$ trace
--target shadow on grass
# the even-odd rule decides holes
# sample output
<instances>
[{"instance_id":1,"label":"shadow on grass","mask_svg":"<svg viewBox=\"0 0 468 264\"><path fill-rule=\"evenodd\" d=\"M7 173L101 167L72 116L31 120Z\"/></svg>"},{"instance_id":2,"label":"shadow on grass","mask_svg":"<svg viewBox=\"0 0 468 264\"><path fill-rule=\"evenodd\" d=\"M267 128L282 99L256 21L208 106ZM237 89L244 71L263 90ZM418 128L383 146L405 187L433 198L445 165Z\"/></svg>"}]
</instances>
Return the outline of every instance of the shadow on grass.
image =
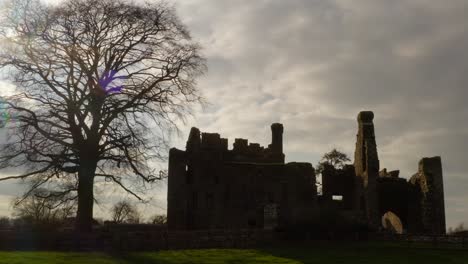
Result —
<instances>
[{"instance_id":1,"label":"shadow on grass","mask_svg":"<svg viewBox=\"0 0 468 264\"><path fill-rule=\"evenodd\" d=\"M455 264L468 263L468 251L456 249L439 249L419 247L409 247L405 244L401 245L396 244L372 243L363 243L359 244L351 243L326 243L321 243L294 245L245 250L233 249L178 250L174 250L143 253L134 253L121 256L114 256L117 263L128 264L182 264L197 263L216 264L220 263L233 264L271 263L280 264L304 264L345 263L349 264L356 263L364 264L371 263L388 264L403 263L421 263L430 264L434 263Z\"/></svg>"},{"instance_id":2,"label":"shadow on grass","mask_svg":"<svg viewBox=\"0 0 468 264\"><path fill-rule=\"evenodd\" d=\"M387 264L408 263L419 263L430 264L434 263L455 264L468 263L468 251L457 249L436 249L424 247L416 247L405 244L365 243L360 244L352 243L325 243L297 244L290 244L279 247L269 247L258 249L215 249L193 250L173 250L153 252L145 252L122 254L63 252L37 252L33 251L27 252L12 251L8 252L0 252L0 264L82 264L86 263L103 264L218 264L245 264L264 263L284 264L345 263L349 264L358 263L362 264L371 263Z\"/></svg>"},{"instance_id":3,"label":"shadow on grass","mask_svg":"<svg viewBox=\"0 0 468 264\"><path fill-rule=\"evenodd\" d=\"M345 263L349 264L356 263L375 263L384 264L407 263L421 263L430 264L434 263L457 264L468 263L468 251L457 249L440 249L428 248L408 247L405 243L404 245L380 243L382 244L363 243L359 244L349 243L329 243L325 242L320 244L301 245L295 246L291 245L287 247L276 247L266 248L259 250L263 253L278 257L293 259L300 263L308 264L321 263Z\"/></svg>"}]
</instances>

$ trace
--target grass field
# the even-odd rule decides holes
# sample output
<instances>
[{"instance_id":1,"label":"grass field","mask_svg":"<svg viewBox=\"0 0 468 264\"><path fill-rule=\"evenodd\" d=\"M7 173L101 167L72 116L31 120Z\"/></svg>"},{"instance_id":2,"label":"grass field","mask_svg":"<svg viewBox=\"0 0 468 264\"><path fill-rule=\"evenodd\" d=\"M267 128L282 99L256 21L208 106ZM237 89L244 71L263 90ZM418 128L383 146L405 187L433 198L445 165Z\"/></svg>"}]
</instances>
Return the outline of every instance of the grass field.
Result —
<instances>
[{"instance_id":1,"label":"grass field","mask_svg":"<svg viewBox=\"0 0 468 264\"><path fill-rule=\"evenodd\" d=\"M103 253L73 253L51 252L0 252L0 264L49 264L80 264L85 263L108 264L175 264L222 263L231 264L270 263L286 264L313 263L345 263L349 264L356 263L362 264L371 263L391 264L410 263L422 263L426 264L437 263L449 264L454 263L468 263L468 250L449 249L410 248L402 246L382 245L315 245L295 247L288 247L244 250L230 249L189 250L173 251L165 251L146 253L134 253L116 256Z\"/></svg>"}]
</instances>

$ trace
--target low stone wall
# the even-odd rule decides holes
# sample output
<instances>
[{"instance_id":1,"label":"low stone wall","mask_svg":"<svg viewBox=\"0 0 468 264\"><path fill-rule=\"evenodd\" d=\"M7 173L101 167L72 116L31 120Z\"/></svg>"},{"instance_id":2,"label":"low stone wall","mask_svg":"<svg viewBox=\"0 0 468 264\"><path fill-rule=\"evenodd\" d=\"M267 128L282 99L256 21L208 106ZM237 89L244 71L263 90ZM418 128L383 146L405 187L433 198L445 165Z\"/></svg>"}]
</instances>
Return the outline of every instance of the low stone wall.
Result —
<instances>
[{"instance_id":1,"label":"low stone wall","mask_svg":"<svg viewBox=\"0 0 468 264\"><path fill-rule=\"evenodd\" d=\"M375 234L340 236L332 234L326 237L316 238L311 234L299 239L290 237L286 233L261 230L213 230L191 231L169 231L165 229L146 227L123 227L103 228L89 234L82 234L69 231L51 232L38 232L23 230L0 230L0 250L43 250L66 251L112 251L116 252L135 251L149 251L171 249L225 248L253 248L275 244L304 243L316 243L325 240L333 242L338 241L378 241L397 242L401 245L415 246L443 248L468 248L468 236L443 236Z\"/></svg>"},{"instance_id":2,"label":"low stone wall","mask_svg":"<svg viewBox=\"0 0 468 264\"><path fill-rule=\"evenodd\" d=\"M119 230L100 230L90 234L83 234L71 232L28 232L8 230L9 231L0 231L0 250L49 250L70 251L74 250L83 251L147 251L169 249L221 248L250 248L265 244L275 240L273 233L260 230L236 230L184 231L150 230L135 231Z\"/></svg>"},{"instance_id":3,"label":"low stone wall","mask_svg":"<svg viewBox=\"0 0 468 264\"><path fill-rule=\"evenodd\" d=\"M408 242L409 244L414 243L421 243L433 245L453 245L463 247L468 247L468 236L443 235L422 235L412 234L394 235L389 234L385 235L377 235L374 240L387 241L391 241Z\"/></svg>"}]
</instances>

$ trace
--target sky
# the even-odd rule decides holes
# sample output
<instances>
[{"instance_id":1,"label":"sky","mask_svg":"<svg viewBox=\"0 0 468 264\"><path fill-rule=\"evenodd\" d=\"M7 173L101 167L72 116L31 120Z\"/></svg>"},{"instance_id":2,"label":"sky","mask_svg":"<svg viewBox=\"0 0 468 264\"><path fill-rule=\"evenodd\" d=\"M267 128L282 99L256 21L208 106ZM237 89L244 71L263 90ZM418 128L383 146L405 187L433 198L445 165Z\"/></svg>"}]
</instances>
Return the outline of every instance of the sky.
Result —
<instances>
[{"instance_id":1,"label":"sky","mask_svg":"<svg viewBox=\"0 0 468 264\"><path fill-rule=\"evenodd\" d=\"M468 0L441 1L405 0L382 1L368 0L353 1L339 0L166 0L174 5L180 18L191 32L193 38L201 44L208 64L208 72L198 80L198 86L208 104L194 110L194 114L181 127L181 134L173 137L172 146L183 150L191 125L205 132L216 132L229 139L229 145L238 137L267 146L271 139L270 124L276 122L284 123L284 149L286 160L316 163L325 152L337 147L353 158L357 127L356 116L362 109L375 112L376 135L381 168L400 169L402 178L410 178L417 170L418 161L423 157L441 156L443 164L447 227L463 222L468 223L468 158L465 153L468 146L468 53L466 49L468 45ZM145 206L146 210L165 211L165 182L151 188L152 201ZM18 194L18 185L1 183L0 188L0 215L10 213L8 199ZM109 208L100 204L98 215ZM108 200L117 199L110 195Z\"/></svg>"}]
</instances>

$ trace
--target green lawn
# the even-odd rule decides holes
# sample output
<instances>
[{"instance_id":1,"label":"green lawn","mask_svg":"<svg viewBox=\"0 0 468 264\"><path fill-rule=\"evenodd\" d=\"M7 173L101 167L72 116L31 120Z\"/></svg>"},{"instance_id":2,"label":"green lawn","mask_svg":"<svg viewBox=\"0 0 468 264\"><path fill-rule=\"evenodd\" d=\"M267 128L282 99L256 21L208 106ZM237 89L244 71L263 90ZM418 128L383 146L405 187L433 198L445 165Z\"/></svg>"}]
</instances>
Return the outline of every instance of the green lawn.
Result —
<instances>
[{"instance_id":1,"label":"green lawn","mask_svg":"<svg viewBox=\"0 0 468 264\"><path fill-rule=\"evenodd\" d=\"M146 253L133 253L120 256L115 256L102 253L70 253L48 252L0 252L0 263L11 264L49 264L78 264L85 263L108 264L152 264L213 263L239 264L262 263L294 264L305 263L357 263L361 264L372 263L389 263L393 264L408 263L422 263L426 264L437 263L468 263L468 250L449 249L410 248L403 246L396 246L380 244L376 245L315 245L295 247L242 250L232 249L189 250L173 251L166 251Z\"/></svg>"}]
</instances>

